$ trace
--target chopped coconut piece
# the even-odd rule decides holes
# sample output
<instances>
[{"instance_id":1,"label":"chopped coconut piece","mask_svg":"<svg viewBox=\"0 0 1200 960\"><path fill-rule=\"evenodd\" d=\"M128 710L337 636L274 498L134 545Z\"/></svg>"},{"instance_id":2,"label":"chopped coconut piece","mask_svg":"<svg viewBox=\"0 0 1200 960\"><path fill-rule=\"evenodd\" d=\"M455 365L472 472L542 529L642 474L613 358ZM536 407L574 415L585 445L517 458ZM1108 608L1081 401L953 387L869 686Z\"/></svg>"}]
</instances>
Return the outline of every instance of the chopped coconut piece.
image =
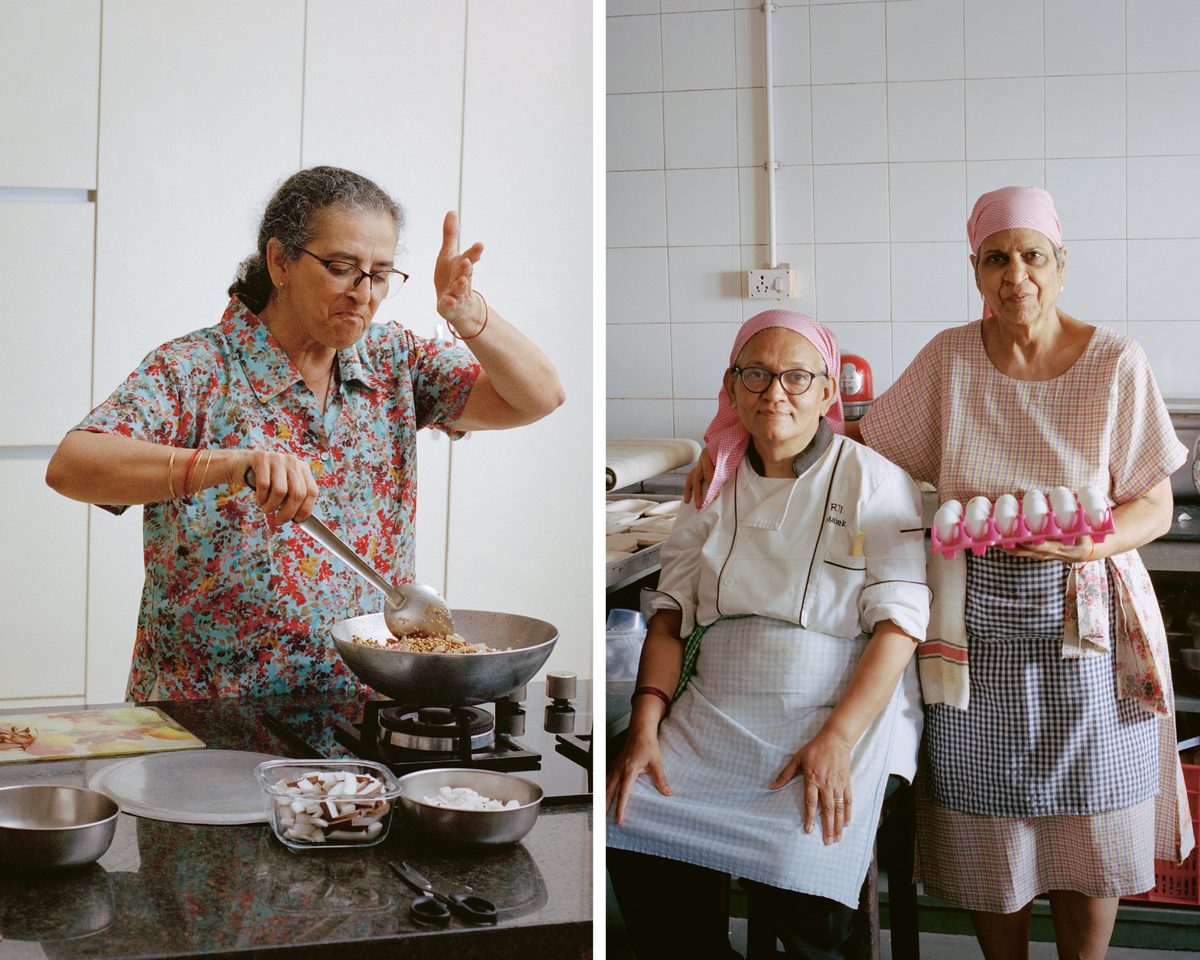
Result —
<instances>
[{"instance_id":1,"label":"chopped coconut piece","mask_svg":"<svg viewBox=\"0 0 1200 960\"><path fill-rule=\"evenodd\" d=\"M516 800L503 801L482 796L471 788L443 786L435 797L425 796L424 802L432 806L463 810L480 810L489 811L515 809L520 808L520 802Z\"/></svg>"},{"instance_id":2,"label":"chopped coconut piece","mask_svg":"<svg viewBox=\"0 0 1200 960\"><path fill-rule=\"evenodd\" d=\"M385 789L385 784L377 777L341 771L307 772L293 781L281 780L275 784L277 827L285 838L313 843L322 843L329 839L365 841L377 837L384 827L382 821L391 809L391 803L379 796Z\"/></svg>"}]
</instances>

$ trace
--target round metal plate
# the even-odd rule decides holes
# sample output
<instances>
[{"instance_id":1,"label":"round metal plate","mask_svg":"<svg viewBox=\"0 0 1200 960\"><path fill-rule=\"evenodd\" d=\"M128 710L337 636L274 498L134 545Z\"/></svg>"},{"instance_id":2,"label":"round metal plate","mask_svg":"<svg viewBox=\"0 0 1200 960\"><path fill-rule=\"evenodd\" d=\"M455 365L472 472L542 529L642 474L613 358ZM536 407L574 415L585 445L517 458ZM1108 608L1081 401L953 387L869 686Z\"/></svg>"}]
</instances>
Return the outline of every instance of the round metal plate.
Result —
<instances>
[{"instance_id":1,"label":"round metal plate","mask_svg":"<svg viewBox=\"0 0 1200 960\"><path fill-rule=\"evenodd\" d=\"M157 754L132 758L105 767L91 778L89 787L110 797L120 805L123 812L155 820L195 824L239 824L267 822L267 801L254 773L258 764L278 757L258 753L206 749Z\"/></svg>"}]
</instances>

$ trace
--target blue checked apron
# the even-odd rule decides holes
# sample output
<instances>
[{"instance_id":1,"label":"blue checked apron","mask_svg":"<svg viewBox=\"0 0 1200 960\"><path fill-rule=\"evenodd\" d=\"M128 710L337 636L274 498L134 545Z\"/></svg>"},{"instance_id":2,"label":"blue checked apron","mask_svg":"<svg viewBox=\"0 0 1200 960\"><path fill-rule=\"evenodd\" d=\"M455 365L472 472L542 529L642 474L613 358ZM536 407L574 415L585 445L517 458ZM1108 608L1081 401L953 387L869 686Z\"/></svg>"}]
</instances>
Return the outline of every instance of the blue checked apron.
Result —
<instances>
[{"instance_id":1,"label":"blue checked apron","mask_svg":"<svg viewBox=\"0 0 1200 960\"><path fill-rule=\"evenodd\" d=\"M811 835L804 832L804 783L799 777L778 791L766 789L797 750L817 733L846 688L870 638L846 639L813 632L780 620L751 616L717 620L704 634L691 679L659 731L664 770L674 796L661 796L645 774L634 783L623 825L607 824L607 845L691 863L783 888L826 897L855 908L870 859L888 772L895 727L900 710L901 684L851 753L852 822L839 843L824 845L819 820Z\"/></svg>"}]
</instances>

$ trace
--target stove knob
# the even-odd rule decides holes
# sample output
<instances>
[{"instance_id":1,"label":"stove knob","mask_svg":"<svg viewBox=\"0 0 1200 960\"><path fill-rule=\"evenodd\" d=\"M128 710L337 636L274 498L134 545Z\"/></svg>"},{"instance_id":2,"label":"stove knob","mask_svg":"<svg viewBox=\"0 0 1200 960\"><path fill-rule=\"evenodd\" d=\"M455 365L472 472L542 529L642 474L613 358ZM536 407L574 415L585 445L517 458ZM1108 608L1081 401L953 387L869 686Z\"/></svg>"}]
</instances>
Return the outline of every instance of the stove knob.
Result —
<instances>
[{"instance_id":1,"label":"stove knob","mask_svg":"<svg viewBox=\"0 0 1200 960\"><path fill-rule=\"evenodd\" d=\"M556 701L567 701L576 697L576 674L572 672L551 672L546 674L546 693L549 698Z\"/></svg>"},{"instance_id":2,"label":"stove knob","mask_svg":"<svg viewBox=\"0 0 1200 960\"><path fill-rule=\"evenodd\" d=\"M508 700L502 700L497 703L497 709L495 719L498 732L510 736L523 736L525 732L526 713L523 709Z\"/></svg>"},{"instance_id":3,"label":"stove knob","mask_svg":"<svg viewBox=\"0 0 1200 960\"><path fill-rule=\"evenodd\" d=\"M543 728L546 732L557 734L569 734L574 732L575 726L575 712L574 708L556 703L545 706L545 712Z\"/></svg>"}]
</instances>

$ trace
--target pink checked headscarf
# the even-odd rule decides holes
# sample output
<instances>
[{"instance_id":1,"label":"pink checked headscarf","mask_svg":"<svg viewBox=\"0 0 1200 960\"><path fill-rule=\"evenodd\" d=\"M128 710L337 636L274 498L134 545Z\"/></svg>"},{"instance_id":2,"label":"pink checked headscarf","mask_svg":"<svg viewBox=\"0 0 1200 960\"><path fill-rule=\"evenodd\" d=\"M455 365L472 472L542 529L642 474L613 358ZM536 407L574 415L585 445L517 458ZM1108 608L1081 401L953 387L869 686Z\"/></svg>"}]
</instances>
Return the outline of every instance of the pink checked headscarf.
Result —
<instances>
[{"instance_id":1,"label":"pink checked headscarf","mask_svg":"<svg viewBox=\"0 0 1200 960\"><path fill-rule=\"evenodd\" d=\"M705 435L706 446L715 466L714 475L703 500L698 506L701 510L712 501L723 484L732 474L744 456L751 438L722 388L718 398L718 412ZM814 319L798 313L774 308L748 319L740 329L731 352L729 366L734 366L740 353L752 336L765 329L776 327L792 330L807 339L818 351L825 363L828 374L836 383L840 372L840 353L834 335ZM824 418L835 433L845 433L841 396L836 394L833 403Z\"/></svg>"},{"instance_id":2,"label":"pink checked headscarf","mask_svg":"<svg viewBox=\"0 0 1200 960\"><path fill-rule=\"evenodd\" d=\"M1006 187L980 195L966 224L971 253L977 255L981 244L988 237L1002 230L1016 228L1033 229L1045 235L1058 247L1062 246L1061 229L1050 193L1036 187ZM983 311L984 319L994 314L985 299Z\"/></svg>"}]
</instances>

